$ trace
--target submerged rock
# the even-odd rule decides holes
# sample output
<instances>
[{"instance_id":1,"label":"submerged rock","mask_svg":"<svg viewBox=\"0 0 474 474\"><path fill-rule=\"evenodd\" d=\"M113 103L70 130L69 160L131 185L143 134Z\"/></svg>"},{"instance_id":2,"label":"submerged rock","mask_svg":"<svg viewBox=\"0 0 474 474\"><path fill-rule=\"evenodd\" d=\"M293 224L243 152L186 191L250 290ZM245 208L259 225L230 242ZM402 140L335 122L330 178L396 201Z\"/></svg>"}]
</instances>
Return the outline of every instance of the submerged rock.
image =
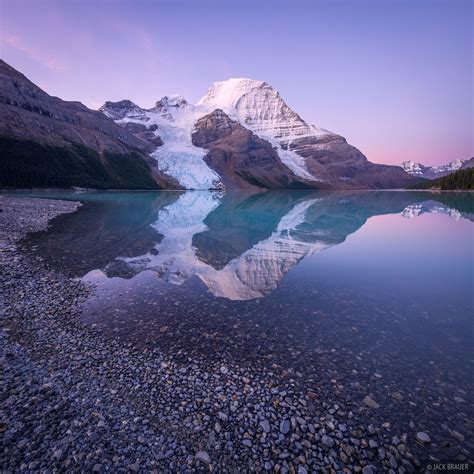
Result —
<instances>
[{"instance_id":1,"label":"submerged rock","mask_svg":"<svg viewBox=\"0 0 474 474\"><path fill-rule=\"evenodd\" d=\"M371 408L376 409L380 408L380 405L373 399L369 396L366 396L363 400L364 404Z\"/></svg>"},{"instance_id":2,"label":"submerged rock","mask_svg":"<svg viewBox=\"0 0 474 474\"><path fill-rule=\"evenodd\" d=\"M429 435L425 432L418 432L416 435L416 439L420 442L426 444L430 443L431 441L431 439Z\"/></svg>"}]
</instances>

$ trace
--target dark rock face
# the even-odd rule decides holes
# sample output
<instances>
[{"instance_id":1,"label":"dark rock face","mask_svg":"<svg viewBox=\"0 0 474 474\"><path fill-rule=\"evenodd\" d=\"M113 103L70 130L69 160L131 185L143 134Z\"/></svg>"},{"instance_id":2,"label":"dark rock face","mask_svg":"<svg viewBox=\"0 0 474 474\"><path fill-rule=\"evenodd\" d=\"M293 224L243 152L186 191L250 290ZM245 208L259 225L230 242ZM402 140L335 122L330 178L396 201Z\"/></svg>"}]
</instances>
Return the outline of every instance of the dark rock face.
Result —
<instances>
[{"instance_id":1,"label":"dark rock face","mask_svg":"<svg viewBox=\"0 0 474 474\"><path fill-rule=\"evenodd\" d=\"M99 112L89 109L79 102L67 102L55 97L50 96L5 62L0 60L0 140L4 154L0 162L0 175L4 176L13 169L16 175L13 181L0 180L0 186L63 186L67 183L72 186L110 187L115 188L158 188L171 186L166 176L156 176L157 172L150 170L154 163L147 153L156 146L144 139L135 136ZM53 166L42 174L41 178L32 176L39 164L35 162L35 155L39 151L43 161L47 163L49 153L55 156L55 164L73 166L72 175L81 178L76 181L68 176L58 176L61 173L68 175L68 171L62 165L56 172ZM61 163L61 156L66 156L67 160ZM29 175L22 176L23 171Z\"/></svg>"},{"instance_id":2,"label":"dark rock face","mask_svg":"<svg viewBox=\"0 0 474 474\"><path fill-rule=\"evenodd\" d=\"M130 120L139 120L141 123L127 121L117 123L133 136L143 142L148 144L147 151L150 152L154 151L158 146L162 146L163 142L160 136L155 133L158 129L157 124L147 125L149 118L146 111L128 99L116 102L107 101L99 110L103 115L115 121L120 121L126 118Z\"/></svg>"},{"instance_id":3,"label":"dark rock face","mask_svg":"<svg viewBox=\"0 0 474 474\"><path fill-rule=\"evenodd\" d=\"M325 129L316 127L306 122L288 106L278 92L266 82L244 78L235 78L214 83L199 103L211 108L222 108L233 116L239 117L240 122L262 137L273 137L283 149L293 151L304 158L306 167L310 174L314 176L314 183L319 187L335 189L358 189L404 187L409 184L415 184L415 180L398 167L393 167L371 163L367 159L359 150L348 144L344 138Z\"/></svg>"},{"instance_id":4,"label":"dark rock face","mask_svg":"<svg viewBox=\"0 0 474 474\"><path fill-rule=\"evenodd\" d=\"M146 151L146 144L131 135L100 113L89 109L79 102L67 102L55 97L50 96L5 62L0 61L0 134L21 139L29 139L44 144L56 146L67 146L74 143L99 151L106 150L115 153L128 153L131 148Z\"/></svg>"},{"instance_id":5,"label":"dark rock face","mask_svg":"<svg viewBox=\"0 0 474 474\"><path fill-rule=\"evenodd\" d=\"M193 145L210 150L205 159L209 166L216 170L223 179L226 188L245 188L258 187L274 189L283 188L308 188L312 185L300 179L288 168L281 162L276 151L269 142L261 138L232 119L221 110L217 109L211 113L199 119L195 125L195 130L192 136Z\"/></svg>"},{"instance_id":6,"label":"dark rock face","mask_svg":"<svg viewBox=\"0 0 474 474\"><path fill-rule=\"evenodd\" d=\"M320 137L305 137L294 140L287 145L287 149L294 151L305 158L307 167L311 174L329 184L331 188L339 189L398 188L408 186L415 183L416 179L397 166L384 165L372 163L356 148L351 145L341 136L333 134Z\"/></svg>"},{"instance_id":7,"label":"dark rock face","mask_svg":"<svg viewBox=\"0 0 474 474\"><path fill-rule=\"evenodd\" d=\"M163 142L160 136L155 135L153 132L157 130L157 125L152 125L148 127L142 124L132 122L128 122L123 126L127 131L136 137L144 141L148 142L155 147L162 146Z\"/></svg>"}]
</instances>

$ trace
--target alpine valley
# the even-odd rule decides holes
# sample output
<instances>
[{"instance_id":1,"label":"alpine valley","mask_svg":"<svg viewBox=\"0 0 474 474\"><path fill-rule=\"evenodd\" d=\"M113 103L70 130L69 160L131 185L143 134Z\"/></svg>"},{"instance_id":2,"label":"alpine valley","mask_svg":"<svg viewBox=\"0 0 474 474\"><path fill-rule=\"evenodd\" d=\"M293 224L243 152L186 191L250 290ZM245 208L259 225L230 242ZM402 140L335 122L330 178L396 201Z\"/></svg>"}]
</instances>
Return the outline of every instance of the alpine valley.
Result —
<instances>
[{"instance_id":1,"label":"alpine valley","mask_svg":"<svg viewBox=\"0 0 474 474\"><path fill-rule=\"evenodd\" d=\"M0 61L0 186L13 188L28 187L78 187L104 189L332 189L376 189L408 187L420 179L400 167L372 163L356 148L339 135L306 122L286 104L277 91L266 82L240 78L214 83L195 106L181 96L165 96L150 109L144 109L130 101L107 102L96 112L77 102L67 102L49 95L4 61Z\"/></svg>"}]
</instances>

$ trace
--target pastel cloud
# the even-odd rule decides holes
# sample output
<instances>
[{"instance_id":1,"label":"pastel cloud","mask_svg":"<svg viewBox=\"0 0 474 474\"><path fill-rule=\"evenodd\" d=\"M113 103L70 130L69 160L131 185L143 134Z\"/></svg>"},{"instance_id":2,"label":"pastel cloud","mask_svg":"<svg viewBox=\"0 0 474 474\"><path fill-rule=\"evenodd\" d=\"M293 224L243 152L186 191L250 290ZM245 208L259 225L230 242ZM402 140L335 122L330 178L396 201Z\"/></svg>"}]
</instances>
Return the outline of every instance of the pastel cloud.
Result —
<instances>
[{"instance_id":1,"label":"pastel cloud","mask_svg":"<svg viewBox=\"0 0 474 474\"><path fill-rule=\"evenodd\" d=\"M24 54L34 61L51 70L56 72L65 71L66 69L63 63L53 56L48 54L25 43L24 40L17 35L10 35L2 38L2 42L19 52Z\"/></svg>"}]
</instances>

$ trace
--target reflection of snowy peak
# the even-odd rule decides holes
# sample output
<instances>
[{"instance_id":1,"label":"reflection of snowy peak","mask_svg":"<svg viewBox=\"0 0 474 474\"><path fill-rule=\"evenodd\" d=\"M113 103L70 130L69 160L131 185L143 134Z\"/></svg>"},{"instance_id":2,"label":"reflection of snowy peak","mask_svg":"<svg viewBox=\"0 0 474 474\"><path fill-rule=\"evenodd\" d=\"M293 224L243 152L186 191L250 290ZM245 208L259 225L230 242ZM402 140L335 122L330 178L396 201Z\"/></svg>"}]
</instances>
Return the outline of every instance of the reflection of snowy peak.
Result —
<instances>
[{"instance_id":1,"label":"reflection of snowy peak","mask_svg":"<svg viewBox=\"0 0 474 474\"><path fill-rule=\"evenodd\" d=\"M402 216L406 218L411 219L419 216L426 213L441 214L447 215L456 220L459 220L463 218L461 213L456 209L455 209L440 205L440 204L434 201L427 201L425 202L411 205L406 207L402 212Z\"/></svg>"},{"instance_id":2,"label":"reflection of snowy peak","mask_svg":"<svg viewBox=\"0 0 474 474\"><path fill-rule=\"evenodd\" d=\"M195 275L201 279L215 296L228 298L234 300L245 300L262 297L276 288L284 275L304 257L328 247L324 242L301 242L294 238L292 231L305 221L306 212L318 199L311 199L297 205L281 219L275 231L266 239L253 246L238 257L232 260L223 269L217 269L197 258L195 249L192 245L193 236L207 229L203 222L205 218L219 203L218 196L207 193L184 193L176 202L160 211L154 228L165 236L154 252L137 258L126 258L122 259L132 271L138 273L145 270L153 270L164 281L175 284L181 284L189 277Z\"/></svg>"}]
</instances>

